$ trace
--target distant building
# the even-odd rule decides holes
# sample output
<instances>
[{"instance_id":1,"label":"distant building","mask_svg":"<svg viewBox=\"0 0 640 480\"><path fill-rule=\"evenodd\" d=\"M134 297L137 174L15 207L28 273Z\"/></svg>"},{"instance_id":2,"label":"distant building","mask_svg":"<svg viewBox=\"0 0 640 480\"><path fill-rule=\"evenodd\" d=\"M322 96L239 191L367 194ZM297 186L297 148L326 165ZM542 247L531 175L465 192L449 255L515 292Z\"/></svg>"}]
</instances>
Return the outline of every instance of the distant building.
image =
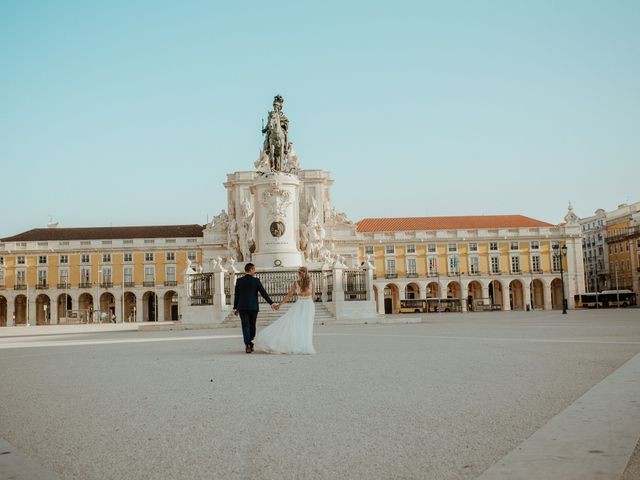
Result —
<instances>
[{"instance_id":1,"label":"distant building","mask_svg":"<svg viewBox=\"0 0 640 480\"><path fill-rule=\"evenodd\" d=\"M38 228L10 237L0 239L0 326L23 325L27 323L34 325L102 321L135 321L179 320L178 302L186 266L201 262L202 225L184 225L129 227L61 228L53 225L48 228Z\"/></svg>"},{"instance_id":2,"label":"distant building","mask_svg":"<svg viewBox=\"0 0 640 480\"><path fill-rule=\"evenodd\" d=\"M616 289L628 289L640 293L639 269L640 263L640 208L640 201L632 204L620 204L617 209L607 212L602 209L598 209L593 216L579 219L583 237L583 253L586 290L591 292Z\"/></svg>"}]
</instances>

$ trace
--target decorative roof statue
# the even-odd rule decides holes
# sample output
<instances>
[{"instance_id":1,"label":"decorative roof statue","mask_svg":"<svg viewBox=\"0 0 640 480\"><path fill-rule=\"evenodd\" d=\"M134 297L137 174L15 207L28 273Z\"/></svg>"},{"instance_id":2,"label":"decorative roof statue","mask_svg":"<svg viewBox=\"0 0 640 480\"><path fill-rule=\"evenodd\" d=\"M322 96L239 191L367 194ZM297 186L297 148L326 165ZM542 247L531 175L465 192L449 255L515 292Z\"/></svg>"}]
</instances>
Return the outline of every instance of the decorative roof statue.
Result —
<instances>
[{"instance_id":1,"label":"decorative roof statue","mask_svg":"<svg viewBox=\"0 0 640 480\"><path fill-rule=\"evenodd\" d=\"M284 171L285 166L291 146L288 137L288 126L289 122L282 110L284 99L281 95L275 95L273 103L273 110L269 112L267 124L261 131L265 135L265 139L262 153L268 157L271 171L280 172Z\"/></svg>"}]
</instances>

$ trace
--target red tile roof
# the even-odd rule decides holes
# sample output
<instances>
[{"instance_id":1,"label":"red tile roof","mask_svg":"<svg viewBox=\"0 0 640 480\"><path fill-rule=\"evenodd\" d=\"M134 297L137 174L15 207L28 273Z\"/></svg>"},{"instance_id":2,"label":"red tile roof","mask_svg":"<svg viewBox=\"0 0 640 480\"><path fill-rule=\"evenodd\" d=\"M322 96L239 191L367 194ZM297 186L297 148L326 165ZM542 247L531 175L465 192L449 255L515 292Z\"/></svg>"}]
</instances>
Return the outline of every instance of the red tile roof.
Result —
<instances>
[{"instance_id":1,"label":"red tile roof","mask_svg":"<svg viewBox=\"0 0 640 480\"><path fill-rule=\"evenodd\" d=\"M100 227L74 228L39 228L26 231L11 237L0 239L3 242L53 241L86 240L99 240L145 238L166 238L203 237L203 226L196 224L184 225L142 226Z\"/></svg>"},{"instance_id":2,"label":"red tile roof","mask_svg":"<svg viewBox=\"0 0 640 480\"><path fill-rule=\"evenodd\" d=\"M357 232L383 232L406 231L431 231L438 230L477 229L512 228L529 227L551 227L551 224L520 215L484 215L482 216L453 216L431 217L377 218L366 218L356 222Z\"/></svg>"}]
</instances>

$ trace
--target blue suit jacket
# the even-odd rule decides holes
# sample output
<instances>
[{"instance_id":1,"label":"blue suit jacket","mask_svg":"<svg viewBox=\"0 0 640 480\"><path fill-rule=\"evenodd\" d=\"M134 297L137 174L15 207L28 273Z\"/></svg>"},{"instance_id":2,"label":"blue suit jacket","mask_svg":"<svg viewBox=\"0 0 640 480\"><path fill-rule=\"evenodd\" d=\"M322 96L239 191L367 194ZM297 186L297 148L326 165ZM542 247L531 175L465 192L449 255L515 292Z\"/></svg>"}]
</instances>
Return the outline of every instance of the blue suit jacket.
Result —
<instances>
[{"instance_id":1,"label":"blue suit jacket","mask_svg":"<svg viewBox=\"0 0 640 480\"><path fill-rule=\"evenodd\" d=\"M242 310L259 311L258 292L270 305L274 303L269 296L258 278L250 275L245 275L237 279L235 287L234 310Z\"/></svg>"}]
</instances>

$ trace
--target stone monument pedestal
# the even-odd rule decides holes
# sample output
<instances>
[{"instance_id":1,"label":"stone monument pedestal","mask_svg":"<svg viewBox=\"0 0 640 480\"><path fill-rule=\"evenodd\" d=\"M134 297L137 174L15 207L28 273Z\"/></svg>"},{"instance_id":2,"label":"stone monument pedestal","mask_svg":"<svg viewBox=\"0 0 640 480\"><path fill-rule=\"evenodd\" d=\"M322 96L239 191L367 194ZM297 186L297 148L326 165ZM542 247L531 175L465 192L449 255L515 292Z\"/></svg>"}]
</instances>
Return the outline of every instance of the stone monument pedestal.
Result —
<instances>
[{"instance_id":1,"label":"stone monument pedestal","mask_svg":"<svg viewBox=\"0 0 640 480\"><path fill-rule=\"evenodd\" d=\"M303 264L303 255L298 248L299 241L298 208L298 192L300 181L297 176L280 172L269 172L255 178L251 187L251 191L254 195L256 205L255 212L255 236L256 248L252 256L253 262L259 269L288 268L297 268Z\"/></svg>"}]
</instances>

